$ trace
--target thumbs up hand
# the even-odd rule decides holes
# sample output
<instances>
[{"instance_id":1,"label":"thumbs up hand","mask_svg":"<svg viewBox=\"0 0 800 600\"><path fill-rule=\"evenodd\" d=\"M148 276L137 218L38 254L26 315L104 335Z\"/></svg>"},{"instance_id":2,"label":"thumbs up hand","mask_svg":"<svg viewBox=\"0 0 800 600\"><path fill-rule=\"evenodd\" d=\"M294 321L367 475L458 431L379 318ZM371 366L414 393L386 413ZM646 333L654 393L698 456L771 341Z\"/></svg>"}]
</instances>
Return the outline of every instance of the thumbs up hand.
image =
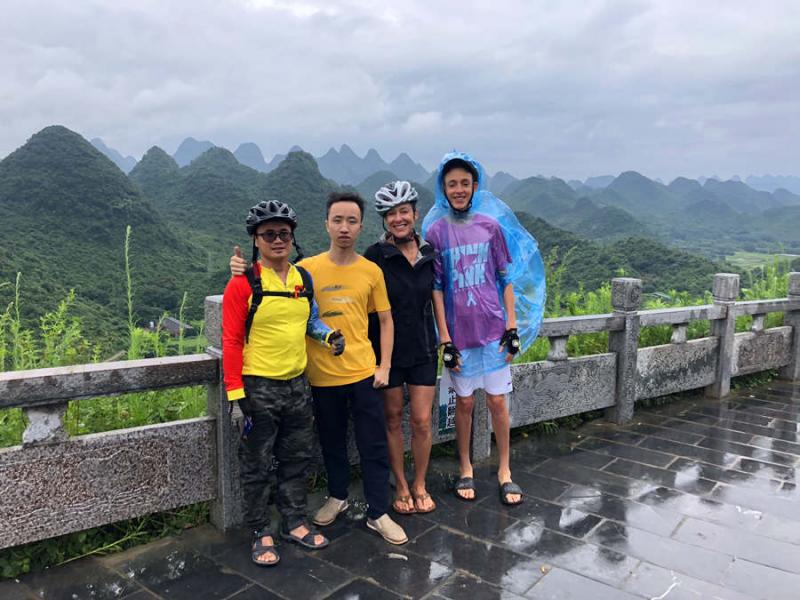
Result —
<instances>
[{"instance_id":1,"label":"thumbs up hand","mask_svg":"<svg viewBox=\"0 0 800 600\"><path fill-rule=\"evenodd\" d=\"M247 267L247 263L242 255L241 249L237 244L233 250L233 255L230 260L229 265L232 276L243 275Z\"/></svg>"}]
</instances>

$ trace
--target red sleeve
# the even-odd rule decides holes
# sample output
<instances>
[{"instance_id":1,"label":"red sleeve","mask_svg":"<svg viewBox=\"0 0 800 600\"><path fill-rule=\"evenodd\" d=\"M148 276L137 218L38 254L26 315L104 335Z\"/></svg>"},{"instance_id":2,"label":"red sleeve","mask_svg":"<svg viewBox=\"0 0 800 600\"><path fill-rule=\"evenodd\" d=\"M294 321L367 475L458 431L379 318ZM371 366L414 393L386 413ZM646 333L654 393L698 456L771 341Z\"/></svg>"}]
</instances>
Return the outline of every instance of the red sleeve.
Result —
<instances>
[{"instance_id":1,"label":"red sleeve","mask_svg":"<svg viewBox=\"0 0 800 600\"><path fill-rule=\"evenodd\" d=\"M235 400L243 397L243 382L242 378L243 358L243 351L245 340L245 325L249 309L249 299L251 295L250 285L244 275L232 277L228 283L223 295L222 318L222 342L224 381L229 400Z\"/></svg>"}]
</instances>

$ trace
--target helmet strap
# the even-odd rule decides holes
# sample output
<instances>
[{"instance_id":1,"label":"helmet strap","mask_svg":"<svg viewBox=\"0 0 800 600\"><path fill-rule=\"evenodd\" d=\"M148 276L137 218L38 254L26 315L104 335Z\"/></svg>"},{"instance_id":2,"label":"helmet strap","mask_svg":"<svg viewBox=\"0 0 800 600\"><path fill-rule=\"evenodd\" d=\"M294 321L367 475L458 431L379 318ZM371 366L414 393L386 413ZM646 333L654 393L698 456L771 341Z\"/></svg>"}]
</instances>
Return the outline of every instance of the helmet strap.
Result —
<instances>
[{"instance_id":1,"label":"helmet strap","mask_svg":"<svg viewBox=\"0 0 800 600\"><path fill-rule=\"evenodd\" d=\"M295 249L297 253L297 255L294 260L293 263L297 263L298 262L304 258L301 247L299 245L296 241L296 239L293 234L292 239L292 244Z\"/></svg>"},{"instance_id":2,"label":"helmet strap","mask_svg":"<svg viewBox=\"0 0 800 600\"><path fill-rule=\"evenodd\" d=\"M258 258L258 249L254 239L253 243L252 254L252 259L251 263L254 264L257 262Z\"/></svg>"},{"instance_id":3,"label":"helmet strap","mask_svg":"<svg viewBox=\"0 0 800 600\"><path fill-rule=\"evenodd\" d=\"M416 239L416 231L412 229L411 233L407 237L400 238L396 236L392 236L393 241L394 239L395 244L402 245L412 242Z\"/></svg>"}]
</instances>

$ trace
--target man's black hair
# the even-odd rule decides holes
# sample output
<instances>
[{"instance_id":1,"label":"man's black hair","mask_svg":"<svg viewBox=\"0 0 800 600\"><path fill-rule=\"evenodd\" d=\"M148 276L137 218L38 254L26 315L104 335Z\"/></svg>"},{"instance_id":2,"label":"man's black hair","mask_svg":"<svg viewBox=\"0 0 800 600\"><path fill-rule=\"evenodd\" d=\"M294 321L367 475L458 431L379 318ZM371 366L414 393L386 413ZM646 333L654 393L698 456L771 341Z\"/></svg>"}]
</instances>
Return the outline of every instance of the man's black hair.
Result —
<instances>
[{"instance_id":1,"label":"man's black hair","mask_svg":"<svg viewBox=\"0 0 800 600\"><path fill-rule=\"evenodd\" d=\"M360 213L361 220L363 223L364 209L364 201L358 193L353 191L345 191L341 192L331 192L327 198L326 207L326 219L328 218L331 206L336 203L341 202L353 202L358 206Z\"/></svg>"},{"instance_id":2,"label":"man's black hair","mask_svg":"<svg viewBox=\"0 0 800 600\"><path fill-rule=\"evenodd\" d=\"M473 179L473 183L478 182L479 176L477 169L472 163L460 158L455 158L450 160L442 167L441 182L443 183L446 176L450 171L460 168L470 173Z\"/></svg>"}]
</instances>

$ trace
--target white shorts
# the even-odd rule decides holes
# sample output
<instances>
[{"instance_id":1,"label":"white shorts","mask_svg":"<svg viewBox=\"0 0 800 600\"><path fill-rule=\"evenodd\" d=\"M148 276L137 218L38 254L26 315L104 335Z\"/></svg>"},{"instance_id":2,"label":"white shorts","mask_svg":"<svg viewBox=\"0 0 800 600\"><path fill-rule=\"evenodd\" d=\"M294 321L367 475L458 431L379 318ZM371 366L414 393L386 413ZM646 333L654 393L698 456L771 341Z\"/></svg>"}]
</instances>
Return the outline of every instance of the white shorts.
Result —
<instances>
[{"instance_id":1,"label":"white shorts","mask_svg":"<svg viewBox=\"0 0 800 600\"><path fill-rule=\"evenodd\" d=\"M507 365L502 368L485 374L469 377L462 376L452 371L450 373L455 391L458 396L465 397L472 395L476 389L484 389L488 394L498 395L510 393L512 390L512 379L510 365Z\"/></svg>"}]
</instances>

